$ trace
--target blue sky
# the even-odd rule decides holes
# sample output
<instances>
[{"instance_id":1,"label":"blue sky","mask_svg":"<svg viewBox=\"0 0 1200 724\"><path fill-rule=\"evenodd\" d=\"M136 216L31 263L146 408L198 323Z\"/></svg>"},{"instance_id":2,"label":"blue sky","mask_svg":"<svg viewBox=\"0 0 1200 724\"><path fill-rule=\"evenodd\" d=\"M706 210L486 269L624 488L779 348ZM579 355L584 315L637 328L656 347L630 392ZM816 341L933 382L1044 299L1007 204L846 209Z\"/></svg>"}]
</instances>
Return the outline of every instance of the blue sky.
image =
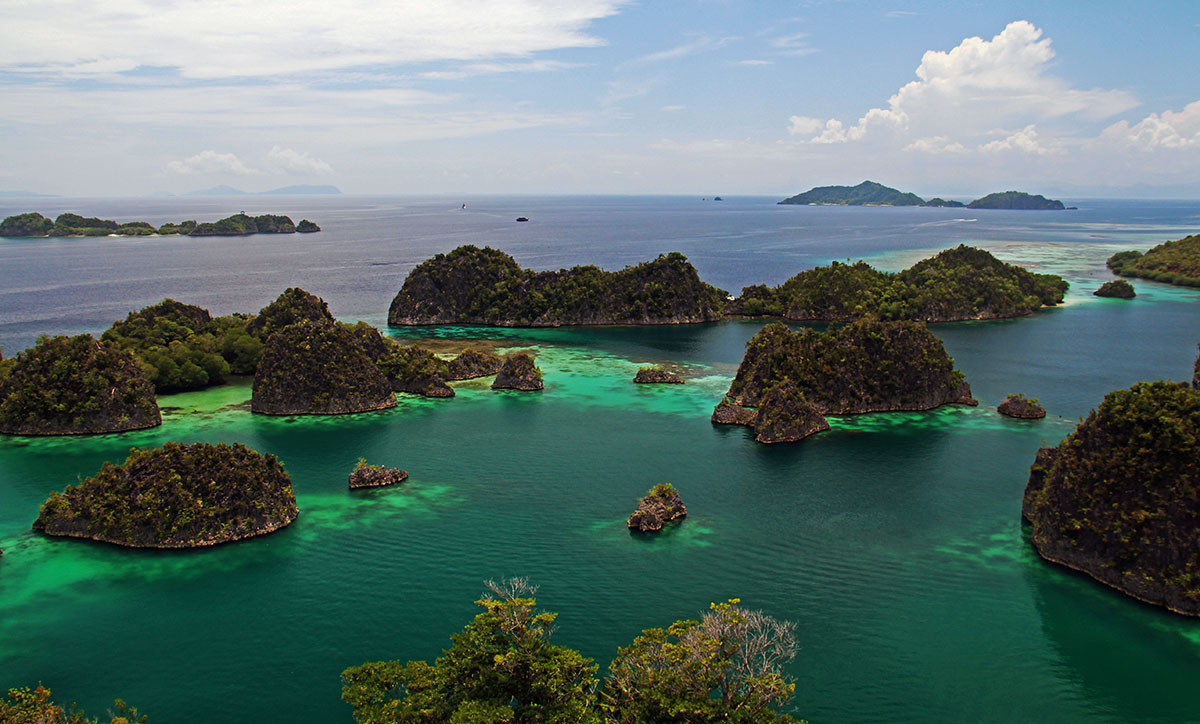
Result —
<instances>
[{"instance_id":1,"label":"blue sky","mask_svg":"<svg viewBox=\"0 0 1200 724\"><path fill-rule=\"evenodd\" d=\"M682 0L663 1L407 0L14 0L0 5L0 187L82 196L182 192L223 183L255 191L290 184L335 184L348 193L636 193L789 195L817 185L875 180L924 195L971 196L1011 187L1064 196L1200 195L1200 2L914 2Z\"/></svg>"}]
</instances>

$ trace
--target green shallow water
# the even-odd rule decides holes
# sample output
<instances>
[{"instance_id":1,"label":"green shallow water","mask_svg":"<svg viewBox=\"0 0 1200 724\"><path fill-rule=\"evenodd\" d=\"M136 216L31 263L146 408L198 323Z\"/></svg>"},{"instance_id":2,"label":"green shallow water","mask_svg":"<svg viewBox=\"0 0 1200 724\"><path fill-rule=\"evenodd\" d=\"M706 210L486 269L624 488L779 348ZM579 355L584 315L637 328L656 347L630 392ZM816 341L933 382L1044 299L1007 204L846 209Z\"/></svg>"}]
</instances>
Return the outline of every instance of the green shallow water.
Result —
<instances>
[{"instance_id":1,"label":"green shallow water","mask_svg":"<svg viewBox=\"0 0 1200 724\"><path fill-rule=\"evenodd\" d=\"M831 431L792 446L757 446L744 428L715 427L707 421L758 323L682 327L513 330L454 328L391 330L397 337L535 350L547 384L544 393L493 392L484 380L459 383L451 401L404 397L393 410L333 418L252 416L248 380L201 392L163 397L164 425L154 430L83 438L0 439L0 683L44 683L97 713L119 695L163 722L260 721L333 722L351 719L339 696L338 674L344 667L379 658L433 658L470 618L484 579L523 574L541 585L539 600L560 615L556 638L604 664L641 629L696 615L712 601L733 597L798 624L801 651L790 671L797 681L796 713L815 722L931 721L1168 722L1196 720L1200 702L1200 624L1137 603L1036 558L1019 521L1020 498L1035 450L1062 439L1105 392L1141 379L1189 377L1200 326L1194 291L1164 292L1126 305L1086 301L1024 319L934 327L972 385L980 407L834 418ZM139 447L168 441L242 442L280 457L292 477L302 514L277 534L204 551L140 551L36 536L28 528L45 496ZM646 488L666 480L680 487L691 513L659 537L631 536L623 523ZM350 493L345 478L359 457L409 470L410 480L398 488ZM1010 390L1041 397L1051 416L1032 422L1000 418L993 407ZM672 363L689 378L686 385L642 386L630 382L637 367L648 362ZM1102 253L1078 258L1074 249L1042 258L1084 278Z\"/></svg>"}]
</instances>

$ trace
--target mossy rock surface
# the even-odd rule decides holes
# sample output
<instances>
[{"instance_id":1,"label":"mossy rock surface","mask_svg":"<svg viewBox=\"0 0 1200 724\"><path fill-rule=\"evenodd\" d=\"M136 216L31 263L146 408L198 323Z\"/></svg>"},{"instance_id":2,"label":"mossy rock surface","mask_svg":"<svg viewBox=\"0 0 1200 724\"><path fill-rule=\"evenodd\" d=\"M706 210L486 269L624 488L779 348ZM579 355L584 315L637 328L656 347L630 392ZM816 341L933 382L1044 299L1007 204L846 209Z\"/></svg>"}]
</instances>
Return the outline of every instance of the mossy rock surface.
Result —
<instances>
[{"instance_id":1,"label":"mossy rock surface","mask_svg":"<svg viewBox=\"0 0 1200 724\"><path fill-rule=\"evenodd\" d=\"M111 342L99 341L89 335L41 337L33 348L21 352L9 366L0 385L0 433L26 435L60 435L120 432L148 428L161 424L161 416L151 383L134 357Z\"/></svg>"},{"instance_id":2,"label":"mossy rock surface","mask_svg":"<svg viewBox=\"0 0 1200 724\"><path fill-rule=\"evenodd\" d=\"M51 493L32 527L49 535L83 538L132 547L159 548L185 548L215 545L274 531L292 522L299 513L288 474L273 455L264 455L242 445L168 443L160 448L133 451L121 466L106 461L97 474L58 493Z\"/></svg>"},{"instance_id":3,"label":"mossy rock surface","mask_svg":"<svg viewBox=\"0 0 1200 724\"><path fill-rule=\"evenodd\" d=\"M427 397L442 398L454 397L455 393L445 382L448 368L448 364L429 350L419 346L407 346L391 343L387 352L377 360L377 365L394 391L422 395Z\"/></svg>"},{"instance_id":4,"label":"mossy rock surface","mask_svg":"<svg viewBox=\"0 0 1200 724\"><path fill-rule=\"evenodd\" d=\"M523 391L533 391L542 390L544 386L541 370L537 367L531 355L527 353L518 353L508 357L492 385L492 389L511 389Z\"/></svg>"},{"instance_id":5,"label":"mossy rock surface","mask_svg":"<svg viewBox=\"0 0 1200 724\"><path fill-rule=\"evenodd\" d=\"M503 357L489 352L478 351L468 348L461 353L447 364L446 369L445 379L454 381L480 378L497 374L502 368L505 361Z\"/></svg>"},{"instance_id":6,"label":"mossy rock surface","mask_svg":"<svg viewBox=\"0 0 1200 724\"><path fill-rule=\"evenodd\" d=\"M789 380L785 380L770 387L763 396L759 404L753 425L757 442L770 444L777 443L796 442L817 433L831 429L828 422L815 406L808 402L801 391Z\"/></svg>"},{"instance_id":7,"label":"mossy rock surface","mask_svg":"<svg viewBox=\"0 0 1200 724\"><path fill-rule=\"evenodd\" d=\"M1133 597L1188 615L1200 615L1200 545L1196 545L1200 522L1200 391L1184 383L1141 382L1129 389L1112 392L1060 445L1038 451L1023 498L1023 514L1032 526L1032 542L1042 557L1082 572Z\"/></svg>"},{"instance_id":8,"label":"mossy rock surface","mask_svg":"<svg viewBox=\"0 0 1200 724\"><path fill-rule=\"evenodd\" d=\"M385 409L397 405L392 389L384 375L362 349L354 332L339 323L302 321L284 328L267 339L254 379L251 408L254 413L281 415L304 414L343 414Z\"/></svg>"},{"instance_id":9,"label":"mossy rock surface","mask_svg":"<svg viewBox=\"0 0 1200 724\"><path fill-rule=\"evenodd\" d=\"M333 322L334 318L324 300L300 288L288 288L277 298L261 310L258 315L249 321L246 326L246 331L265 340L275 333L290 325L301 321L320 322Z\"/></svg>"}]
</instances>

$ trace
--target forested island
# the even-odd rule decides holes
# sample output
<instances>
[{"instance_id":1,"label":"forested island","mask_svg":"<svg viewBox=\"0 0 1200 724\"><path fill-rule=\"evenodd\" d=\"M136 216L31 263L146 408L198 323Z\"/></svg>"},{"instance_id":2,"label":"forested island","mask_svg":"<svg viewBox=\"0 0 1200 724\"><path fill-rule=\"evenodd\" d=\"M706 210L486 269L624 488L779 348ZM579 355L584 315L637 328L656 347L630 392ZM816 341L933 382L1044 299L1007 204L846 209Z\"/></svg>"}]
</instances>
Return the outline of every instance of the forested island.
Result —
<instances>
[{"instance_id":1,"label":"forested island","mask_svg":"<svg viewBox=\"0 0 1200 724\"><path fill-rule=\"evenodd\" d=\"M910 206L985 209L1062 210L1066 209L1062 202L1018 191L1009 191L992 193L965 204L936 197L927 201L913 193L905 192L871 181L865 181L855 186L827 186L817 187L778 202L784 205L835 205L858 206Z\"/></svg>"},{"instance_id":2,"label":"forested island","mask_svg":"<svg viewBox=\"0 0 1200 724\"><path fill-rule=\"evenodd\" d=\"M1043 558L1080 571L1135 598L1187 615L1200 615L1200 548L1195 543L1200 524L1200 469L1200 391L1181 382L1141 382L1128 389L1112 392L1059 446L1041 449L1037 454L1024 495L1022 515L1032 526L1032 543Z\"/></svg>"},{"instance_id":3,"label":"forested island","mask_svg":"<svg viewBox=\"0 0 1200 724\"><path fill-rule=\"evenodd\" d=\"M168 441L162 448L133 451L121 466L106 461L97 474L67 488L61 494L53 492L42 506L33 529L50 535L83 538L137 548L187 548L216 545L274 531L293 522L298 512L289 476L274 456L261 454L243 445L180 444Z\"/></svg>"},{"instance_id":4,"label":"forested island","mask_svg":"<svg viewBox=\"0 0 1200 724\"><path fill-rule=\"evenodd\" d=\"M829 428L824 416L873 412L929 410L948 403L977 404L962 373L955 369L941 342L922 323L907 321L884 322L870 317L824 331L803 330L793 333L782 323L770 323L747 342L747 349L730 388L713 413L713 423L752 426L759 442L792 442Z\"/></svg>"},{"instance_id":5,"label":"forested island","mask_svg":"<svg viewBox=\"0 0 1200 724\"><path fill-rule=\"evenodd\" d=\"M671 324L715 321L723 316L726 293L701 281L694 267L680 253L671 253L612 273L595 266L581 266L555 271L536 272L521 268L511 256L491 247L462 246L422 262L410 272L390 306L387 322L394 325L477 324L496 326L543 326L620 324Z\"/></svg>"},{"instance_id":6,"label":"forested island","mask_svg":"<svg viewBox=\"0 0 1200 724\"><path fill-rule=\"evenodd\" d=\"M1107 267L1120 276L1139 277L1175 285L1195 287L1200 286L1200 233L1160 244L1143 253L1136 251L1126 251L1115 254L1107 260Z\"/></svg>"},{"instance_id":7,"label":"forested island","mask_svg":"<svg viewBox=\"0 0 1200 724\"><path fill-rule=\"evenodd\" d=\"M144 221L121 222L93 217L84 217L71 213L63 213L53 220L33 212L6 217L0 224L0 237L64 237L176 235L201 236L239 236L264 233L308 233L320 231L320 227L306 218L296 225L289 216L268 214L252 216L241 213L213 222L199 222L192 220L166 224L156 227Z\"/></svg>"}]
</instances>

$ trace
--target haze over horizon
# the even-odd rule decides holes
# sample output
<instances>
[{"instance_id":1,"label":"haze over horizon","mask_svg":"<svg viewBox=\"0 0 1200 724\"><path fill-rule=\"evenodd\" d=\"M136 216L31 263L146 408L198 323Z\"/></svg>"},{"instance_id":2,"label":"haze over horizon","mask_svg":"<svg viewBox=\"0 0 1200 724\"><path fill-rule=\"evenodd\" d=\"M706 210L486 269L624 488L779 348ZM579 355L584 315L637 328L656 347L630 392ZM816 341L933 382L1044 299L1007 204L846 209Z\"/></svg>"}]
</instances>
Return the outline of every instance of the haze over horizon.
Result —
<instances>
[{"instance_id":1,"label":"haze over horizon","mask_svg":"<svg viewBox=\"0 0 1200 724\"><path fill-rule=\"evenodd\" d=\"M1200 60L1200 6L1189 2L985 3L701 0L674 3L619 0L445 0L439 2L223 0L219 3L47 0L0 6L0 150L0 188L66 195L138 195L227 185L254 192L290 185L335 185L346 193L792 194L817 186L872 180L923 196L972 197L1009 188L1056 196L1152 196L1200 198L1200 83L1189 70Z\"/></svg>"}]
</instances>

